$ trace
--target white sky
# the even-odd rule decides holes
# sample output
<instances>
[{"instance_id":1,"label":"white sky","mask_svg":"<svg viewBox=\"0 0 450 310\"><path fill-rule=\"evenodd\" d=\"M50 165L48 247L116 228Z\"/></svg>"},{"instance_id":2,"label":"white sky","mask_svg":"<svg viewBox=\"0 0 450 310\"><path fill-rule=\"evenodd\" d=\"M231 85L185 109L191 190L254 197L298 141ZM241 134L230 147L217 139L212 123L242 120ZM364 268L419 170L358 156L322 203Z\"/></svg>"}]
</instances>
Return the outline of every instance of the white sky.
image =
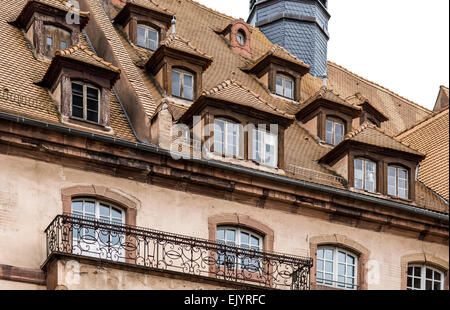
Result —
<instances>
[{"instance_id":1,"label":"white sky","mask_svg":"<svg viewBox=\"0 0 450 310\"><path fill-rule=\"evenodd\" d=\"M443 0L329 0L329 11L332 17L329 26L330 35L328 59L341 65L353 72L385 87L429 109L433 109L438 93L440 84L449 87L449 0ZM196 0L204 5L231 16L247 20L249 12L249 0Z\"/></svg>"}]
</instances>

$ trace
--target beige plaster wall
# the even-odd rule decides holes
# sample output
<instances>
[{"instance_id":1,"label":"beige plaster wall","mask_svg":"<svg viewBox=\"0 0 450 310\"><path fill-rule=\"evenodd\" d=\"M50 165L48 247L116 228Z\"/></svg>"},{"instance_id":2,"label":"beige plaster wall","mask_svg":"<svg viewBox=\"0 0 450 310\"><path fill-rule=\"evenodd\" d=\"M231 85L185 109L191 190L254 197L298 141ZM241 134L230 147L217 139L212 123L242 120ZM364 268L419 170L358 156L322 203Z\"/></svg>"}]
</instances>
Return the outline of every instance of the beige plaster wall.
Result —
<instances>
[{"instance_id":1,"label":"beige plaster wall","mask_svg":"<svg viewBox=\"0 0 450 310\"><path fill-rule=\"evenodd\" d=\"M0 280L0 290L46 290L46 286L44 286L33 284L24 283L11 281L5 280Z\"/></svg>"},{"instance_id":2,"label":"beige plaster wall","mask_svg":"<svg viewBox=\"0 0 450 310\"><path fill-rule=\"evenodd\" d=\"M62 213L61 189L69 186L94 184L114 188L134 197L140 201L141 205L137 211L137 225L153 229L203 238L208 238L208 218L215 215L236 213L247 216L268 226L275 231L274 244L274 251L296 255L309 256L309 239L314 236L340 234L359 243L370 251L369 260L369 268L373 271L369 275L369 289L401 289L401 256L426 252L448 262L449 258L448 246L406 238L394 235L355 228L317 219L271 209L263 209L234 202L226 201L158 187L129 180L88 172L65 168L57 165L23 158L0 155L0 264L19 266L31 268L39 268L46 258L45 229L55 216Z\"/></svg>"}]
</instances>

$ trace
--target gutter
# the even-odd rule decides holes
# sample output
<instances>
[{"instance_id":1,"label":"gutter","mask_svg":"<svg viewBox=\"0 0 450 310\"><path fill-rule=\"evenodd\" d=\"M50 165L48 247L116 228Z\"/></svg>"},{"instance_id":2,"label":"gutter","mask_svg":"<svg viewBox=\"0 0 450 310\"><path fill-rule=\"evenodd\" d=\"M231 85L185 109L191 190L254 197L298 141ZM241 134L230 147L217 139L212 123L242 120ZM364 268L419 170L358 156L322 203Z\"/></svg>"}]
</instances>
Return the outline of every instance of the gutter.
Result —
<instances>
[{"instance_id":1,"label":"gutter","mask_svg":"<svg viewBox=\"0 0 450 310\"><path fill-rule=\"evenodd\" d=\"M380 198L353 192L328 186L297 180L282 176L272 174L243 167L235 166L211 160L191 158L184 160L212 167L263 178L273 181L314 190L325 192L329 194L335 195L381 205L413 213L419 215L426 216L436 220L449 221L449 215L433 211L423 209L409 205ZM71 128L14 115L8 113L0 112L0 119L2 119L14 122L48 129L67 134L71 134L103 142L116 144L117 145L165 156L180 155L181 159L185 154L178 154L141 140L141 142L132 142L124 140Z\"/></svg>"}]
</instances>

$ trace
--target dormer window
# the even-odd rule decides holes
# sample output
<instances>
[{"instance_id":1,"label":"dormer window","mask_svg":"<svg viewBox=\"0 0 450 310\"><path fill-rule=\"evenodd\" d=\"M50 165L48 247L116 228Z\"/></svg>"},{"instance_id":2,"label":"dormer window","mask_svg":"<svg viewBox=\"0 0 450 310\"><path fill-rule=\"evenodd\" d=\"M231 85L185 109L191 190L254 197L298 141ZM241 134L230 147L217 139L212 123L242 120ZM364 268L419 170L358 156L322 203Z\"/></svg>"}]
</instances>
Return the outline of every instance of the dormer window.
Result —
<instances>
[{"instance_id":1,"label":"dormer window","mask_svg":"<svg viewBox=\"0 0 450 310\"><path fill-rule=\"evenodd\" d=\"M77 81L74 81L71 83L72 87L72 117L91 122L99 123L99 113L100 91L98 88L92 85Z\"/></svg>"},{"instance_id":2,"label":"dormer window","mask_svg":"<svg viewBox=\"0 0 450 310\"><path fill-rule=\"evenodd\" d=\"M405 199L409 199L409 173L407 169L397 166L388 166L388 195Z\"/></svg>"},{"instance_id":3,"label":"dormer window","mask_svg":"<svg viewBox=\"0 0 450 310\"><path fill-rule=\"evenodd\" d=\"M355 173L354 178L354 183L355 188L371 192L376 192L377 189L376 184L377 184L376 175L377 175L376 170L377 166L376 163L366 159L359 158L354 160L354 169Z\"/></svg>"},{"instance_id":4,"label":"dormer window","mask_svg":"<svg viewBox=\"0 0 450 310\"><path fill-rule=\"evenodd\" d=\"M172 95L176 97L182 98L188 100L193 100L194 88L194 76L190 73L186 71L179 69L172 69Z\"/></svg>"},{"instance_id":5,"label":"dormer window","mask_svg":"<svg viewBox=\"0 0 450 310\"><path fill-rule=\"evenodd\" d=\"M285 75L277 74L276 79L276 94L290 99L294 99L294 87L295 83L293 79Z\"/></svg>"},{"instance_id":6,"label":"dormer window","mask_svg":"<svg viewBox=\"0 0 450 310\"><path fill-rule=\"evenodd\" d=\"M214 120L214 152L221 155L230 156L237 158L240 153L240 131L239 124L234 123L228 120L218 118Z\"/></svg>"},{"instance_id":7,"label":"dormer window","mask_svg":"<svg viewBox=\"0 0 450 310\"><path fill-rule=\"evenodd\" d=\"M148 26L144 25L138 25L137 28L137 45L139 46L153 51L156 50L159 44L159 35L158 31Z\"/></svg>"},{"instance_id":8,"label":"dormer window","mask_svg":"<svg viewBox=\"0 0 450 310\"><path fill-rule=\"evenodd\" d=\"M45 51L44 53L46 57L51 58L53 57L56 50L61 49L66 49L71 43L71 36L70 32L58 27L51 25L44 25L44 31L46 40L45 41Z\"/></svg>"},{"instance_id":9,"label":"dormer window","mask_svg":"<svg viewBox=\"0 0 450 310\"><path fill-rule=\"evenodd\" d=\"M338 119L334 118L327 118L326 121L326 127L325 142L330 145L334 145L333 146L337 145L343 141L345 133L345 123L342 121Z\"/></svg>"},{"instance_id":10,"label":"dormer window","mask_svg":"<svg viewBox=\"0 0 450 310\"><path fill-rule=\"evenodd\" d=\"M261 130L257 129L253 131L253 160L257 163L273 167L276 167L278 162L278 136L274 134Z\"/></svg>"}]
</instances>

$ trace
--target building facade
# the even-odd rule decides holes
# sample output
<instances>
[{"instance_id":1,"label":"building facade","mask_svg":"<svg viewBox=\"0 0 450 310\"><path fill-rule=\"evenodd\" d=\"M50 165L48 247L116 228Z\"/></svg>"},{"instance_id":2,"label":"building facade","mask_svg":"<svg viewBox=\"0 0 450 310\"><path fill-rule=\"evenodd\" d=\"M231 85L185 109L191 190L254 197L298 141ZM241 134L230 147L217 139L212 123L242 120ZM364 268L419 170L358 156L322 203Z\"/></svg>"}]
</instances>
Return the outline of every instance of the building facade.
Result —
<instances>
[{"instance_id":1,"label":"building facade","mask_svg":"<svg viewBox=\"0 0 450 310\"><path fill-rule=\"evenodd\" d=\"M434 140L431 132L448 137L448 104L432 112L331 62L326 62L326 45L316 41L329 78L323 79L315 61L291 50L293 42L272 42L264 27L237 20L189 0L82 0L69 3L63 0L11 0L0 13L0 59L2 66L0 79L0 289L251 289L262 288L292 290L315 289L365 290L448 289L448 191L443 190L448 179L448 140ZM266 6L283 4L287 15L296 16L296 10L313 4L328 19L325 1L251 1L252 13L262 14ZM297 39L298 50L303 50L310 37ZM295 20L295 27L311 27L311 23ZM309 47L304 52L315 54Z\"/></svg>"}]
</instances>

